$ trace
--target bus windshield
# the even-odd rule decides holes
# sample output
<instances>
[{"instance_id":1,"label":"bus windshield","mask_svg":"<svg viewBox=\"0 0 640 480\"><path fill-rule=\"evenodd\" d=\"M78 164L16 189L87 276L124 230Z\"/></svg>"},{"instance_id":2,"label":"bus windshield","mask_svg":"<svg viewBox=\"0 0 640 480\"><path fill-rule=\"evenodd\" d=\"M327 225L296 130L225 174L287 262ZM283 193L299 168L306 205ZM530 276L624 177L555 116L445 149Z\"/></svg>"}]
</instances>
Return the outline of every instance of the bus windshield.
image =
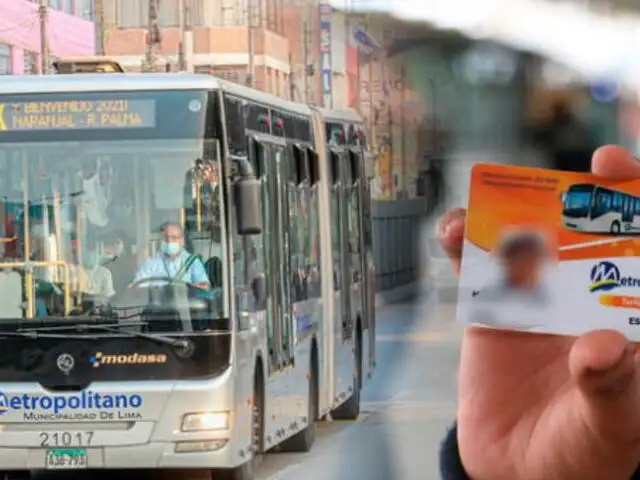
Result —
<instances>
[{"instance_id":1,"label":"bus windshield","mask_svg":"<svg viewBox=\"0 0 640 480\"><path fill-rule=\"evenodd\" d=\"M225 317L221 268L223 260L223 213L219 173L219 147L206 116L212 102L207 92L191 91L78 94L0 95L0 268L1 319L59 317L107 312L110 317L147 321L188 317L203 330L211 328L211 322Z\"/></svg>"},{"instance_id":2,"label":"bus windshield","mask_svg":"<svg viewBox=\"0 0 640 480\"><path fill-rule=\"evenodd\" d=\"M590 207L592 202L592 198L594 187L589 185L573 185L567 192L564 201L563 210L563 214L568 217L580 218L588 216Z\"/></svg>"}]
</instances>

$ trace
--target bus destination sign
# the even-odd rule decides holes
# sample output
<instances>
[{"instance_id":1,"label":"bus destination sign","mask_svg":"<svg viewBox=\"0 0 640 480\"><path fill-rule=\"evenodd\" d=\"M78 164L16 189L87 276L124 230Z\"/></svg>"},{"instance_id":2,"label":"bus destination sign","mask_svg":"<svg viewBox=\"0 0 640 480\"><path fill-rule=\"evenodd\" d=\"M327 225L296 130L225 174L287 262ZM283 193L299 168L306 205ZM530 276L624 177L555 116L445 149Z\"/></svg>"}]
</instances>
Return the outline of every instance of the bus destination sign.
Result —
<instances>
[{"instance_id":1,"label":"bus destination sign","mask_svg":"<svg viewBox=\"0 0 640 480\"><path fill-rule=\"evenodd\" d=\"M70 130L79 129L110 129L133 128L156 128L156 108L154 100L148 100L90 99L82 100L7 102L0 102L0 132L13 131Z\"/></svg>"}]
</instances>

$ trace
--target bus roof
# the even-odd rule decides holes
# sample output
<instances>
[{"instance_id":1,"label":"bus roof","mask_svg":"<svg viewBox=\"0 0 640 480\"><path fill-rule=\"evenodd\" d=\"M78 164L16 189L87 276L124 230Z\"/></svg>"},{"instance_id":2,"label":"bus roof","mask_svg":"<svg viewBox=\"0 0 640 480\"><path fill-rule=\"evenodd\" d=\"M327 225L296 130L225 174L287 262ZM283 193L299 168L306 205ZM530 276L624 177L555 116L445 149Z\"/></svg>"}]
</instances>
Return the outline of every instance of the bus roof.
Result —
<instances>
[{"instance_id":1,"label":"bus roof","mask_svg":"<svg viewBox=\"0 0 640 480\"><path fill-rule=\"evenodd\" d=\"M214 77L201 75L155 74L98 74L66 75L45 75L5 76L0 79L0 93L7 94L65 93L80 92L127 91L146 90L183 90L212 89L219 86Z\"/></svg>"},{"instance_id":2,"label":"bus roof","mask_svg":"<svg viewBox=\"0 0 640 480\"><path fill-rule=\"evenodd\" d=\"M230 94L249 99L259 103L278 108L287 110L291 112L306 116L310 116L312 112L308 105L290 101L274 95L266 93L232 82L216 78L219 87Z\"/></svg>"},{"instance_id":3,"label":"bus roof","mask_svg":"<svg viewBox=\"0 0 640 480\"><path fill-rule=\"evenodd\" d=\"M363 120L356 110L352 109L345 109L339 110L335 109L329 109L320 107L316 107L317 111L321 113L324 119L328 121L341 122L362 123Z\"/></svg>"},{"instance_id":4,"label":"bus roof","mask_svg":"<svg viewBox=\"0 0 640 480\"><path fill-rule=\"evenodd\" d=\"M248 100L307 116L311 114L310 108L306 105L293 102L209 75L203 74L179 73L125 73L99 74L65 75L48 75L0 76L0 94L19 94L93 92L135 91L142 90L152 91L167 90L206 90L221 89L233 95L242 97Z\"/></svg>"}]
</instances>

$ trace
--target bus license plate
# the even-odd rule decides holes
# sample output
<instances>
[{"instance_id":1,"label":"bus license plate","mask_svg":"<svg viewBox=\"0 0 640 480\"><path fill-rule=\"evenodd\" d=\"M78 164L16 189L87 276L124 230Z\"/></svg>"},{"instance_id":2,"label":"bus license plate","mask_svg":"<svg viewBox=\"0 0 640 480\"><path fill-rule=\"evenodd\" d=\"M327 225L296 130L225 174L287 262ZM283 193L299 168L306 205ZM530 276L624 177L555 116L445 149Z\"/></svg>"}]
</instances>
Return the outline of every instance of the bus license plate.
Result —
<instances>
[{"instance_id":1,"label":"bus license plate","mask_svg":"<svg viewBox=\"0 0 640 480\"><path fill-rule=\"evenodd\" d=\"M50 470L77 469L87 469L87 449L50 449L46 451L45 465L45 469Z\"/></svg>"}]
</instances>

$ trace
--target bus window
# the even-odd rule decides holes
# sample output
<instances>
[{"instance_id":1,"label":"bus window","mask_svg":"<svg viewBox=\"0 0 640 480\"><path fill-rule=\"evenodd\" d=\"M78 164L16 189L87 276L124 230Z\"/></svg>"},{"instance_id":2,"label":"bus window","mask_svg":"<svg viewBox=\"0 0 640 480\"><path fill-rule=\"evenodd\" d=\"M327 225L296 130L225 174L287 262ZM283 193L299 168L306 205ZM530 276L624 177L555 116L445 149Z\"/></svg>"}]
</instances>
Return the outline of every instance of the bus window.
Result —
<instances>
[{"instance_id":1,"label":"bus window","mask_svg":"<svg viewBox=\"0 0 640 480\"><path fill-rule=\"evenodd\" d=\"M329 154L331 178L330 204L331 220L332 253L333 255L334 291L341 291L341 267L342 263L341 252L341 223L340 200L340 188L341 184L340 177L340 157L336 152L330 151Z\"/></svg>"},{"instance_id":2,"label":"bus window","mask_svg":"<svg viewBox=\"0 0 640 480\"><path fill-rule=\"evenodd\" d=\"M616 212L621 212L622 210L622 198L621 194L616 192L613 197L613 206Z\"/></svg>"},{"instance_id":3,"label":"bus window","mask_svg":"<svg viewBox=\"0 0 640 480\"><path fill-rule=\"evenodd\" d=\"M359 156L353 152L349 151L346 165L347 175L346 183L347 217L349 236L349 252L352 256L351 260L352 278L354 282L360 281L361 272L360 251L360 193L359 195L360 184L358 176L359 172Z\"/></svg>"},{"instance_id":4,"label":"bus window","mask_svg":"<svg viewBox=\"0 0 640 480\"><path fill-rule=\"evenodd\" d=\"M264 227L262 234L253 236L253 246L255 253L255 268L249 272L249 278L253 277L252 284L258 278L265 279L265 297L259 306L260 310L266 310L267 332L267 339L269 354L269 361L270 371L278 369L279 355L278 349L279 341L279 322L277 316L278 309L274 302L275 297L274 286L274 276L270 272L275 272L273 254L274 249L273 238L269 233L275 221L271 213L272 207L272 193L270 187L268 166L270 147L256 142L256 151L252 153L252 163L256 171L256 176L261 180L262 204L262 219Z\"/></svg>"},{"instance_id":5,"label":"bus window","mask_svg":"<svg viewBox=\"0 0 640 480\"><path fill-rule=\"evenodd\" d=\"M309 241L307 253L307 262L306 267L308 296L315 299L321 295L320 258L320 239L318 202L319 174L318 156L311 148L307 153L308 162L309 166L308 170L310 174L309 181L310 185L309 196Z\"/></svg>"},{"instance_id":6,"label":"bus window","mask_svg":"<svg viewBox=\"0 0 640 480\"><path fill-rule=\"evenodd\" d=\"M287 265L288 253L288 243L286 238L289 231L289 204L287 179L290 162L288 154L289 150L279 145L269 145L271 153L267 174L273 200L271 207L272 227L266 232L269 239L271 260L275 268L268 270L273 280L275 280L274 286L278 291L273 299L279 306L277 310L277 323L280 335L279 367L284 367L292 363L294 355L293 346L293 313L291 308L292 300L292 289L289 283L291 272Z\"/></svg>"},{"instance_id":7,"label":"bus window","mask_svg":"<svg viewBox=\"0 0 640 480\"><path fill-rule=\"evenodd\" d=\"M292 302L298 302L306 299L304 272L305 261L306 225L308 214L305 201L306 189L306 153L295 145L290 156L288 185L289 205L289 232L290 266L292 294Z\"/></svg>"},{"instance_id":8,"label":"bus window","mask_svg":"<svg viewBox=\"0 0 640 480\"><path fill-rule=\"evenodd\" d=\"M229 151L232 155L247 156L247 139L245 135L246 119L244 101L227 95L224 99L224 107L227 120L226 125L228 145Z\"/></svg>"}]
</instances>

